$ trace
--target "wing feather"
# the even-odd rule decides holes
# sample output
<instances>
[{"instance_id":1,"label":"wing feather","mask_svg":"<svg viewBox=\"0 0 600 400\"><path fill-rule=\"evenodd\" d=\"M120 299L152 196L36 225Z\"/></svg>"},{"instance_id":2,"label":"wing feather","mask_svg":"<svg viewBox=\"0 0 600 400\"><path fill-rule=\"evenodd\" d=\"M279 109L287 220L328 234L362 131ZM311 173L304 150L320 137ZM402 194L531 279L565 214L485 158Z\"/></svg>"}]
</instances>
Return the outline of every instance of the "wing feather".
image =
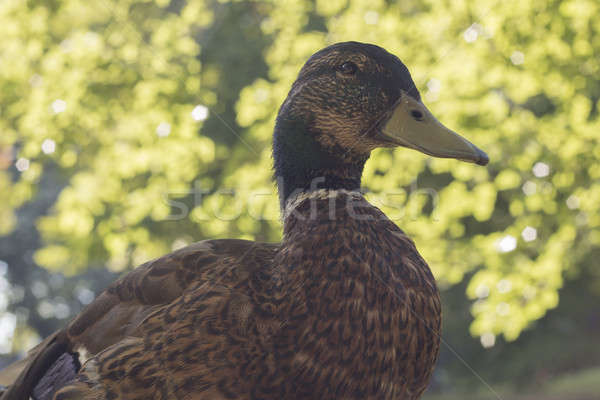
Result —
<instances>
[{"instance_id":1,"label":"wing feather","mask_svg":"<svg viewBox=\"0 0 600 400\"><path fill-rule=\"evenodd\" d=\"M254 268L271 259L279 245L232 239L221 239L198 242L140 266L117 280L104 291L63 329L55 333L29 352L27 358L11 365L0 373L0 384L11 385L1 400L13 400L27 398L43 375L64 352L79 353L79 361L83 363L88 355L93 356L115 346L119 347L137 339L152 326L151 316L182 297L188 287L210 289L212 285L219 286L221 281L232 287L242 280L247 279L249 273L244 266L250 265ZM164 324L168 319L162 318L159 323ZM253 262L246 263L246 257Z\"/></svg>"}]
</instances>

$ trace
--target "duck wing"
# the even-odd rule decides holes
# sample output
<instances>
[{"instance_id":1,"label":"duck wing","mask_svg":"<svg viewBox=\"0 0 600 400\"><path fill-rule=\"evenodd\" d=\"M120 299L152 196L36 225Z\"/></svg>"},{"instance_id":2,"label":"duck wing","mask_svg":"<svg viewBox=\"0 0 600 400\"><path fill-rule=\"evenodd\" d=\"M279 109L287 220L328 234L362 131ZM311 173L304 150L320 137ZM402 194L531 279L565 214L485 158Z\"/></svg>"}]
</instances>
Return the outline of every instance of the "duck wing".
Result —
<instances>
[{"instance_id":1,"label":"duck wing","mask_svg":"<svg viewBox=\"0 0 600 400\"><path fill-rule=\"evenodd\" d=\"M242 289L236 289L232 299L232 288L240 288L254 273L270 263L280 245L233 239L221 239L198 242L140 266L116 281L105 290L63 329L53 334L29 352L26 358L0 371L0 382L10 385L1 400L22 400L32 396L37 399L51 399L55 391L77 375L82 364L91 359L84 367L87 372L82 379L89 378L99 366L110 366L117 370L116 366L146 355L161 354L159 347L176 336L181 336L207 311L213 298L223 300L238 313L243 312L245 297ZM88 389L92 383L79 380L74 386ZM147 346L156 346L155 351L148 351ZM139 367L144 360L132 363ZM162 343L150 343L159 339ZM66 398L79 398L68 396L64 389ZM213 311L210 318L215 318Z\"/></svg>"}]
</instances>

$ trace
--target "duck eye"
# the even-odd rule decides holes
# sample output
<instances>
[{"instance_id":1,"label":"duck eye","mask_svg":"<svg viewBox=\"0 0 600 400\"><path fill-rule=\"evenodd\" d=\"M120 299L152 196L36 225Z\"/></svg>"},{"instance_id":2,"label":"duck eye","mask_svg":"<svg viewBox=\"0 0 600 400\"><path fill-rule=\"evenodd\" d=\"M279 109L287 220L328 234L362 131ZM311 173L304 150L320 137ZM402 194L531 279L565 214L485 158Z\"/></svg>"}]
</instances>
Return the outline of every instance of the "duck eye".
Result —
<instances>
[{"instance_id":1,"label":"duck eye","mask_svg":"<svg viewBox=\"0 0 600 400\"><path fill-rule=\"evenodd\" d=\"M340 65L339 69L343 74L347 75L351 75L355 74L358 68L356 64L352 62L348 61Z\"/></svg>"},{"instance_id":2,"label":"duck eye","mask_svg":"<svg viewBox=\"0 0 600 400\"><path fill-rule=\"evenodd\" d=\"M416 120L420 121L423 120L423 114L421 111L417 110L411 110L410 113L412 117Z\"/></svg>"}]
</instances>

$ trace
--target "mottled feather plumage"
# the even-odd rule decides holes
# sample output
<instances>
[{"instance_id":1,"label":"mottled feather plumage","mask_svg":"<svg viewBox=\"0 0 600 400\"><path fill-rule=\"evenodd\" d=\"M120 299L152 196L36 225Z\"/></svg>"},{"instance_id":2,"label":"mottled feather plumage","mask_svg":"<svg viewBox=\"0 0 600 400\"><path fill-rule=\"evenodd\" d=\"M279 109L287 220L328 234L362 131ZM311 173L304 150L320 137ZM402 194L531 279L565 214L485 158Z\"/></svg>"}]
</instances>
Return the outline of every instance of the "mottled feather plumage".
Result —
<instances>
[{"instance_id":1,"label":"mottled feather plumage","mask_svg":"<svg viewBox=\"0 0 600 400\"><path fill-rule=\"evenodd\" d=\"M137 267L105 290L66 327L31 351L28 359L10 372L23 370L2 400L13 400L37 390L38 397L59 400L92 399L321 399L417 399L424 392L438 356L441 324L440 300L433 276L411 240L377 208L368 203L359 192L361 172L372 148L386 146L372 131L400 95L400 88L420 99L406 68L396 57L375 46L351 42L334 45L315 54L303 68L279 114L274 139L275 172L283 207L283 241L273 244L230 239L202 241ZM47 383L50 375L82 363L74 379L57 390ZM336 65L347 59L354 61L361 75L352 78L341 75ZM315 177L322 178L320 190L311 185Z\"/></svg>"}]
</instances>

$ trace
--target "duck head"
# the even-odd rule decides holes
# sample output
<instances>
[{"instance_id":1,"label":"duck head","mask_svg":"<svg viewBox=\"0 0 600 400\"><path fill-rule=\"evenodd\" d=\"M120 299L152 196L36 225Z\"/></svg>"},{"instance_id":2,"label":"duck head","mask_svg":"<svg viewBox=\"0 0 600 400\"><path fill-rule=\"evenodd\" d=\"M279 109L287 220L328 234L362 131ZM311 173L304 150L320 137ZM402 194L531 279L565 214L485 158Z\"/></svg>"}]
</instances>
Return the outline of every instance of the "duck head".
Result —
<instances>
[{"instance_id":1,"label":"duck head","mask_svg":"<svg viewBox=\"0 0 600 400\"><path fill-rule=\"evenodd\" d=\"M488 156L473 144L440 123L425 106L406 66L395 56L378 46L355 42L345 42L332 45L317 52L305 63L279 111L275 127L273 149L275 175L282 204L295 193L321 189L335 189L358 190L364 165L372 150L379 147L392 147L401 146L417 150L432 156L457 159L483 165L488 163Z\"/></svg>"}]
</instances>

